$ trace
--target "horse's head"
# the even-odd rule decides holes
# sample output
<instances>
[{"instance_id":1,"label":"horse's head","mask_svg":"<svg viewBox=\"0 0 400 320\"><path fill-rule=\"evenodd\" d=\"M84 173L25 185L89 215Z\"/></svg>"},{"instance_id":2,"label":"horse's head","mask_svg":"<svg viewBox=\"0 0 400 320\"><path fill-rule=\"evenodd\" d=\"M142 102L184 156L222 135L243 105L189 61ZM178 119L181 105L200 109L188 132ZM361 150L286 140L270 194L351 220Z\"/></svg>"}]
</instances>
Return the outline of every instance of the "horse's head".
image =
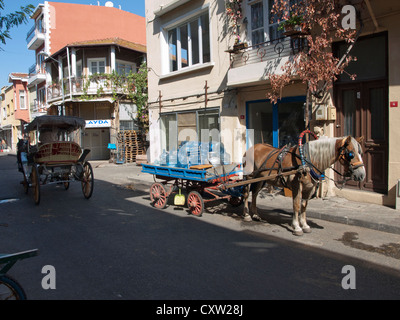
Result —
<instances>
[{"instance_id":1,"label":"horse's head","mask_svg":"<svg viewBox=\"0 0 400 320\"><path fill-rule=\"evenodd\" d=\"M364 165L362 158L362 151L360 143L362 141L363 137L356 139L350 136L348 136L342 140L340 146L338 150L340 163L344 166L345 171L345 175L356 181L362 181L365 179L366 173Z\"/></svg>"}]
</instances>

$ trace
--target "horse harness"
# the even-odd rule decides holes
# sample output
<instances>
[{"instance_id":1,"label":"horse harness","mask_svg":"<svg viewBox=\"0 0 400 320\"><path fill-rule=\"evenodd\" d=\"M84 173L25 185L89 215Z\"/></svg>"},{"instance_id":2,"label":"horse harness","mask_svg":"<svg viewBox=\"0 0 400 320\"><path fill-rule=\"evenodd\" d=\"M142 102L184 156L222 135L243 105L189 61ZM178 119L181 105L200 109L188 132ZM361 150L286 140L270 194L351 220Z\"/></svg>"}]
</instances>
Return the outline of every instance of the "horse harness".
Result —
<instances>
[{"instance_id":1,"label":"horse harness","mask_svg":"<svg viewBox=\"0 0 400 320\"><path fill-rule=\"evenodd\" d=\"M292 170L298 170L304 172L309 172L313 180L318 184L326 178L323 172L322 172L312 164L309 153L309 143L302 144L302 139L305 133L313 134L314 138L318 139L314 133L308 130L304 130L299 137L298 146L293 146L289 144L286 145L280 149L271 151L258 169L253 172L252 176L255 177L262 171L269 171L268 175L271 175L272 171L276 171L279 174ZM345 178L344 180L340 181L342 184L342 188L356 168L364 166L364 164L360 161L353 163L352 162L355 156L353 151L347 149L348 143L345 141L339 150L339 160L348 162L349 170L344 175L332 167L331 169L339 175ZM301 164L289 167L283 167L282 163L287 154L290 154L300 160ZM271 168L265 168L266 163L276 154L275 160ZM286 181L283 176L279 176L280 181L284 187L287 187ZM337 185L336 181L328 177L331 180ZM296 153L298 149L299 153Z\"/></svg>"}]
</instances>

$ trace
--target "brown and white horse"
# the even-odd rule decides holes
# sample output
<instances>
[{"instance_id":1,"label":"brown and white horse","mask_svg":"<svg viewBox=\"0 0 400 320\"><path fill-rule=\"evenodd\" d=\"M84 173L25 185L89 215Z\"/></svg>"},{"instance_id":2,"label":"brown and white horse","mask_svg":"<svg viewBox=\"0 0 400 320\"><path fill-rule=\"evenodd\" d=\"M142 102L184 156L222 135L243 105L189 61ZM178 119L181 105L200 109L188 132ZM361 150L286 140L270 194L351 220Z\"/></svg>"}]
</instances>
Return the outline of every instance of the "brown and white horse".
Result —
<instances>
[{"instance_id":1,"label":"brown and white horse","mask_svg":"<svg viewBox=\"0 0 400 320\"><path fill-rule=\"evenodd\" d=\"M244 157L244 173L248 179L260 177L283 172L293 169L297 169L296 173L285 176L279 176L275 179L253 183L252 185L246 185L244 189L244 221L250 221L259 219L257 212L256 201L258 193L266 183L279 187L287 187L292 191L293 203L293 207L292 228L295 235L300 235L311 232L311 229L307 223L306 218L306 209L309 199L313 196L317 189L319 181L316 177L314 173L322 173L333 164L338 161L343 165L345 172L345 176L356 181L363 181L366 175L362 157L362 150L360 144L362 138L356 139L350 136L338 138L323 138L316 140L308 141L308 151L305 152L307 161L305 165L300 154L299 146L292 147L284 153L268 144L257 144L248 149ZM250 190L252 193L252 198L250 211L249 213L248 201Z\"/></svg>"}]
</instances>

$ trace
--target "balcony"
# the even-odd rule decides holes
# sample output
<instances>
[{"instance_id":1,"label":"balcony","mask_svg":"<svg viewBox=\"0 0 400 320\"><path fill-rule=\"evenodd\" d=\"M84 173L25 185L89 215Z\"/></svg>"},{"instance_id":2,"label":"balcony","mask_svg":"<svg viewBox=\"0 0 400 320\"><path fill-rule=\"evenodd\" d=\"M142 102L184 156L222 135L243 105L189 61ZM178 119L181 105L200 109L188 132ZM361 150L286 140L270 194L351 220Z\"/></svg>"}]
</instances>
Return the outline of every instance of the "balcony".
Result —
<instances>
[{"instance_id":1,"label":"balcony","mask_svg":"<svg viewBox=\"0 0 400 320\"><path fill-rule=\"evenodd\" d=\"M305 39L294 39L290 37L283 37L278 39L258 44L257 45L235 50L236 49L229 50L227 51L230 55L231 66L228 72L228 86L237 87L249 85L253 85L259 83L268 82L269 76L271 74L282 74L282 68L289 59L293 58L294 55L305 48Z\"/></svg>"},{"instance_id":2,"label":"balcony","mask_svg":"<svg viewBox=\"0 0 400 320\"><path fill-rule=\"evenodd\" d=\"M91 81L90 83L87 83L88 79L85 77L81 78L71 78L71 82L68 78L63 79L64 97L65 100L70 99L71 95L75 97L79 100L79 96L85 95L86 96L112 96L115 94L127 94L129 90L128 87L128 82L123 81L117 85L113 83L105 78L98 77L100 78L95 81ZM47 88L47 98L49 103L54 103L54 102L63 98L63 95L61 83L55 82Z\"/></svg>"},{"instance_id":3,"label":"balcony","mask_svg":"<svg viewBox=\"0 0 400 320\"><path fill-rule=\"evenodd\" d=\"M38 116L47 114L46 107L44 103L35 99L30 105L30 109L31 119L33 119Z\"/></svg>"},{"instance_id":4,"label":"balcony","mask_svg":"<svg viewBox=\"0 0 400 320\"><path fill-rule=\"evenodd\" d=\"M37 50L45 41L45 29L43 28L38 28L35 24L29 31L26 38L27 44L27 48L30 50Z\"/></svg>"},{"instance_id":5,"label":"balcony","mask_svg":"<svg viewBox=\"0 0 400 320\"><path fill-rule=\"evenodd\" d=\"M28 86L36 85L46 81L46 77L44 65L38 66L40 65L33 64L29 69L29 73Z\"/></svg>"}]
</instances>

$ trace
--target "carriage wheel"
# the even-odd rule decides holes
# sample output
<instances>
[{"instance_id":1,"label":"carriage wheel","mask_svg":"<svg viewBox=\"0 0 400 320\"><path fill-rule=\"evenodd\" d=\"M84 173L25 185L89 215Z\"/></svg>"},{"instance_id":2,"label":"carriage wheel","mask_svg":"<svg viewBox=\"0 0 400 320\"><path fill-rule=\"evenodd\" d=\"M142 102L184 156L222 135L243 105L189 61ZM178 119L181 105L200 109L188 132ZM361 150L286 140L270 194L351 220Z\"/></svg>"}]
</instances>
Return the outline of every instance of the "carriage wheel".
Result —
<instances>
[{"instance_id":1,"label":"carriage wheel","mask_svg":"<svg viewBox=\"0 0 400 320\"><path fill-rule=\"evenodd\" d=\"M89 162L85 162L83 166L83 175L81 181L82 191L85 198L88 199L92 196L94 184L94 180L93 171L91 164Z\"/></svg>"},{"instance_id":2,"label":"carriage wheel","mask_svg":"<svg viewBox=\"0 0 400 320\"><path fill-rule=\"evenodd\" d=\"M22 287L14 278L7 275L3 275L1 276L0 277L0 300L26 300L26 295L24 290Z\"/></svg>"},{"instance_id":3,"label":"carriage wheel","mask_svg":"<svg viewBox=\"0 0 400 320\"><path fill-rule=\"evenodd\" d=\"M202 196L196 191L191 191L188 196L187 200L188 206L190 213L197 216L201 216L203 212L204 206L204 202Z\"/></svg>"},{"instance_id":4,"label":"carriage wheel","mask_svg":"<svg viewBox=\"0 0 400 320\"><path fill-rule=\"evenodd\" d=\"M31 177L30 175L31 184L33 191L33 195L35 203L37 206L40 202L40 181L39 176L38 169L36 165L33 165L32 168Z\"/></svg>"},{"instance_id":5,"label":"carriage wheel","mask_svg":"<svg viewBox=\"0 0 400 320\"><path fill-rule=\"evenodd\" d=\"M164 209L166 207L168 198L166 191L164 187L161 183L153 183L151 187L150 188L150 196L153 206L160 209Z\"/></svg>"},{"instance_id":6,"label":"carriage wheel","mask_svg":"<svg viewBox=\"0 0 400 320\"><path fill-rule=\"evenodd\" d=\"M243 202L243 197L241 196L242 197L231 196L228 201L230 205L234 206L232 207L236 207L240 206Z\"/></svg>"}]
</instances>

